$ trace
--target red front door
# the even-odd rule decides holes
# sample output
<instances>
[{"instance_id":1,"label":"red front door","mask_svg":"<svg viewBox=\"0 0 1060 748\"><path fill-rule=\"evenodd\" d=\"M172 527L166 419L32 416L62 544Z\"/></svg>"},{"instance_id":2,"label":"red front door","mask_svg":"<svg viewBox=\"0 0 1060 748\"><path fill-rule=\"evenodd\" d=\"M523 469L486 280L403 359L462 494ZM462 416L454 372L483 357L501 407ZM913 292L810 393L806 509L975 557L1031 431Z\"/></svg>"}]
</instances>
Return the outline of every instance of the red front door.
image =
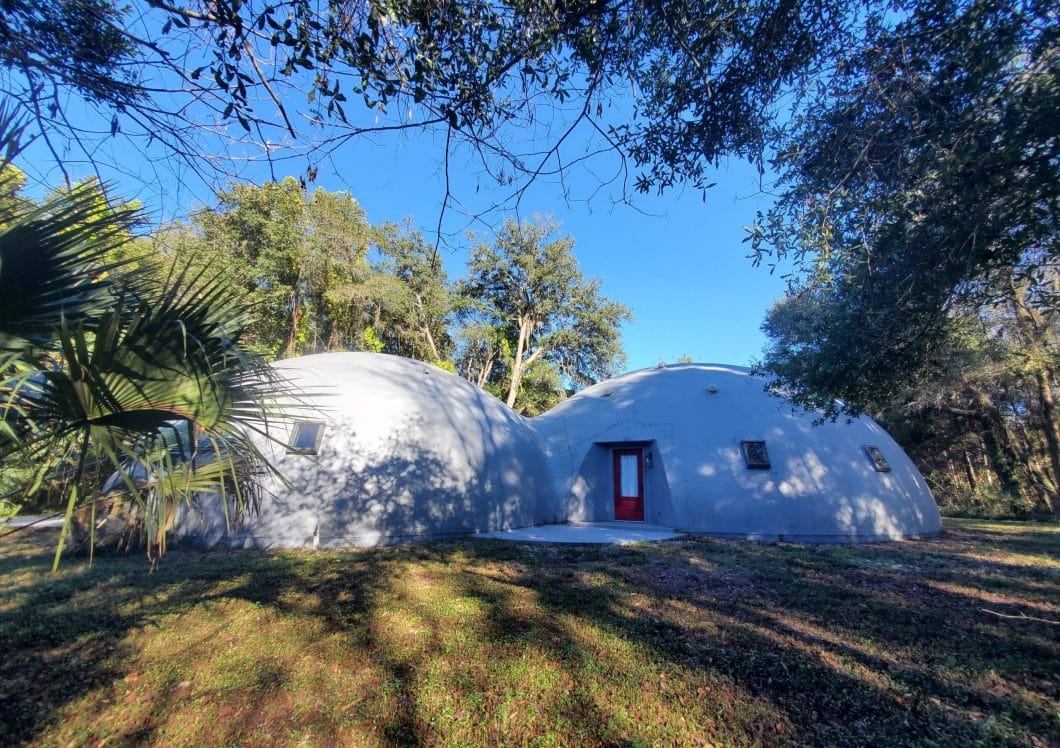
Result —
<instances>
[{"instance_id":1,"label":"red front door","mask_svg":"<svg viewBox=\"0 0 1060 748\"><path fill-rule=\"evenodd\" d=\"M614 468L615 520L644 521L643 460L642 450L638 448L618 449L613 451Z\"/></svg>"}]
</instances>

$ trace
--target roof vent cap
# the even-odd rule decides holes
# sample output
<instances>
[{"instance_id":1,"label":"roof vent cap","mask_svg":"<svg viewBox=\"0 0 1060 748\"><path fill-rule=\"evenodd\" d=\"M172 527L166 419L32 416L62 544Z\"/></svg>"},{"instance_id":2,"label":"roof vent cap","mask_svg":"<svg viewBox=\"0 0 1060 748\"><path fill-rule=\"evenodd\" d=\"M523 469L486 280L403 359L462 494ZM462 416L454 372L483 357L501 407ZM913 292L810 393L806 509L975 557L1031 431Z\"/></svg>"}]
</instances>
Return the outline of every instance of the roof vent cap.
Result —
<instances>
[{"instance_id":1,"label":"roof vent cap","mask_svg":"<svg viewBox=\"0 0 1060 748\"><path fill-rule=\"evenodd\" d=\"M706 391L710 394L716 394L719 390L718 386L714 384L711 384L706 387Z\"/></svg>"}]
</instances>

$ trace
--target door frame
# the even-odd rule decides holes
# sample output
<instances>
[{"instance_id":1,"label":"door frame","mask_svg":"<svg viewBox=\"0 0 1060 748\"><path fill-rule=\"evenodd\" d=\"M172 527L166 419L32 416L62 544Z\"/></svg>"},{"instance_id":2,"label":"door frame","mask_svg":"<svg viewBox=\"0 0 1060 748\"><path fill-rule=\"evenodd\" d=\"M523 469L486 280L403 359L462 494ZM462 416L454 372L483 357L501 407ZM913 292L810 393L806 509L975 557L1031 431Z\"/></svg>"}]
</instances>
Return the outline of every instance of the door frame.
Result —
<instances>
[{"instance_id":1,"label":"door frame","mask_svg":"<svg viewBox=\"0 0 1060 748\"><path fill-rule=\"evenodd\" d=\"M640 446L616 447L612 447L613 511L615 521L644 522L646 514L645 507L644 476L644 447ZM629 499L634 497L624 497L620 495L621 487L621 457L627 455L635 455L637 459L637 483L639 503L639 517L619 517L619 499Z\"/></svg>"}]
</instances>

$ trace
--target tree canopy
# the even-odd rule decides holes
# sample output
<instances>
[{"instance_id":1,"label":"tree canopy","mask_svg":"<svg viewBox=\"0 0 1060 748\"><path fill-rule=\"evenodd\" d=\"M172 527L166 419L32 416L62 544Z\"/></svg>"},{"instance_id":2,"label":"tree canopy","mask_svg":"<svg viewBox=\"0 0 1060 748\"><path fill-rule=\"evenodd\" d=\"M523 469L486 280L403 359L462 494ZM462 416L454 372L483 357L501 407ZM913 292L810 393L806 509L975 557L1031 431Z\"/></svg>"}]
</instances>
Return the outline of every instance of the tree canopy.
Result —
<instances>
[{"instance_id":1,"label":"tree canopy","mask_svg":"<svg viewBox=\"0 0 1060 748\"><path fill-rule=\"evenodd\" d=\"M464 314L469 323L460 367L468 378L483 384L500 379L505 384L507 405L514 408L525 376L532 371L535 379L556 382L556 377L549 378L541 366L548 362L573 384L582 386L615 374L624 361L619 324L632 318L629 309L602 296L599 279L584 279L573 253L574 240L568 236L554 237L558 227L544 218L535 222L507 220L492 243L480 241L473 247L468 264L468 277L460 291L466 302Z\"/></svg>"},{"instance_id":2,"label":"tree canopy","mask_svg":"<svg viewBox=\"0 0 1060 748\"><path fill-rule=\"evenodd\" d=\"M791 123L788 146L774 161L781 174L782 196L752 238L760 259L771 253L797 258L805 271L794 288L799 315L815 306L827 308L827 315L809 314L806 325L788 326L787 340L800 344L775 352L770 364L807 404L833 410L837 396L850 413L873 408L933 359L932 352L945 346L950 311L959 303L986 303L1012 297L1012 283L1025 287L1030 305L1054 310L1059 300L1053 283L1060 256L1056 224L1060 202L1060 61L1051 9L1045 4L982 0L972 3L922 2L900 24L876 30L876 42L820 83L804 116ZM783 374L781 359L804 370L815 369L825 380Z\"/></svg>"},{"instance_id":3,"label":"tree canopy","mask_svg":"<svg viewBox=\"0 0 1060 748\"><path fill-rule=\"evenodd\" d=\"M270 359L325 351L362 350L395 354L426 361L458 373L500 397L524 413L541 413L566 396L568 387L581 386L613 374L624 361L619 324L630 317L627 309L602 296L599 279L584 279L573 252L574 238L555 235L559 226L551 221L526 222L506 221L492 243L471 237L467 276L451 284L434 249L412 225L371 224L352 196L318 189L307 193L295 179L261 185L238 184L225 191L217 207L198 211L189 222L173 224L160 232L157 242L162 252L223 277L255 312L246 329L246 343Z\"/></svg>"},{"instance_id":4,"label":"tree canopy","mask_svg":"<svg viewBox=\"0 0 1060 748\"><path fill-rule=\"evenodd\" d=\"M224 275L228 283L242 291L255 313L247 331L248 343L270 358L336 350L375 350L438 363L447 359L450 351L446 320L451 311L447 279L432 246L412 226L370 224L362 208L350 194L319 189L308 192L293 178L261 185L237 184L222 193L218 206L197 211L188 222L178 222L162 230L157 238L163 253L175 255Z\"/></svg>"},{"instance_id":5,"label":"tree canopy","mask_svg":"<svg viewBox=\"0 0 1060 748\"><path fill-rule=\"evenodd\" d=\"M348 195L319 189L307 194L295 179L261 185L237 184L221 194L218 206L195 213L190 225L176 225L161 236L171 250L224 272L232 286L243 290L257 315L249 332L251 339L265 355L283 357L334 347L344 347L355 332L350 320L352 301L369 270L366 257L373 233L361 207Z\"/></svg>"},{"instance_id":6,"label":"tree canopy","mask_svg":"<svg viewBox=\"0 0 1060 748\"><path fill-rule=\"evenodd\" d=\"M1054 400L1060 352L1055 341L1060 309L1060 243L1056 240L1060 187L1060 65L1054 9L1042 2L919 2L895 24L878 26L869 45L806 94L805 112L786 129L787 146L773 162L781 174L780 200L751 236L759 261L771 256L794 257L799 265L789 297L771 310L764 327L771 340L762 365L796 401L834 416L933 405L977 422L990 433L986 441L1014 443L1003 431L1031 430L1039 445L1023 452L1045 458L1041 489L1055 497L1060 476L1060 444ZM985 445L996 466L1015 461L1013 450ZM1001 394L1016 381L1024 394L1012 402Z\"/></svg>"},{"instance_id":7,"label":"tree canopy","mask_svg":"<svg viewBox=\"0 0 1060 748\"><path fill-rule=\"evenodd\" d=\"M310 176L317 161L346 140L374 132L434 128L446 133L446 153L464 143L496 185L520 187L544 174L561 174L573 164L601 153L617 154L621 162L614 175L624 190L661 190L679 183L707 188L710 169L725 155L760 158L771 116L781 96L843 45L859 15L841 0L727 0L718 4L686 0L577 0L573 2L452 2L304 0L276 3L257 0L218 0L210 3L146 0L126 6L113 0L35 4L11 0L0 28L0 90L26 107L58 156L68 147L90 154L97 138L123 134L163 143L193 169L203 171L202 148L239 148L225 126L233 124L269 158L284 158L292 145L302 146ZM98 114L94 127L75 122L71 96L87 102Z\"/></svg>"}]
</instances>

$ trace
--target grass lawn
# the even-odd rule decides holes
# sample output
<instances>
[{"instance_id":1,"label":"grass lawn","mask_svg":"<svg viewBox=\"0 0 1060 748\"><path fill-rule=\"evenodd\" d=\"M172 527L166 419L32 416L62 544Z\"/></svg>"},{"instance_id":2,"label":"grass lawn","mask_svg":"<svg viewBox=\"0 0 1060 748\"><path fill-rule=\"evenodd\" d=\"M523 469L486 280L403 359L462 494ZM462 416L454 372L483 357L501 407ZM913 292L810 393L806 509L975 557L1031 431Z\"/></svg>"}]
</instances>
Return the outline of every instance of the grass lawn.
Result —
<instances>
[{"instance_id":1,"label":"grass lawn","mask_svg":"<svg viewBox=\"0 0 1060 748\"><path fill-rule=\"evenodd\" d=\"M240 744L335 745L421 744L732 745L763 744L875 745L1060 744L1060 563L1060 527L950 520L940 539L856 547L767 544L701 539L628 547L522 545L476 540L355 551L277 552L171 550L153 572L141 556L98 558L92 568L73 558L55 578L47 574L55 532L22 532L0 540L0 745Z\"/></svg>"}]
</instances>

